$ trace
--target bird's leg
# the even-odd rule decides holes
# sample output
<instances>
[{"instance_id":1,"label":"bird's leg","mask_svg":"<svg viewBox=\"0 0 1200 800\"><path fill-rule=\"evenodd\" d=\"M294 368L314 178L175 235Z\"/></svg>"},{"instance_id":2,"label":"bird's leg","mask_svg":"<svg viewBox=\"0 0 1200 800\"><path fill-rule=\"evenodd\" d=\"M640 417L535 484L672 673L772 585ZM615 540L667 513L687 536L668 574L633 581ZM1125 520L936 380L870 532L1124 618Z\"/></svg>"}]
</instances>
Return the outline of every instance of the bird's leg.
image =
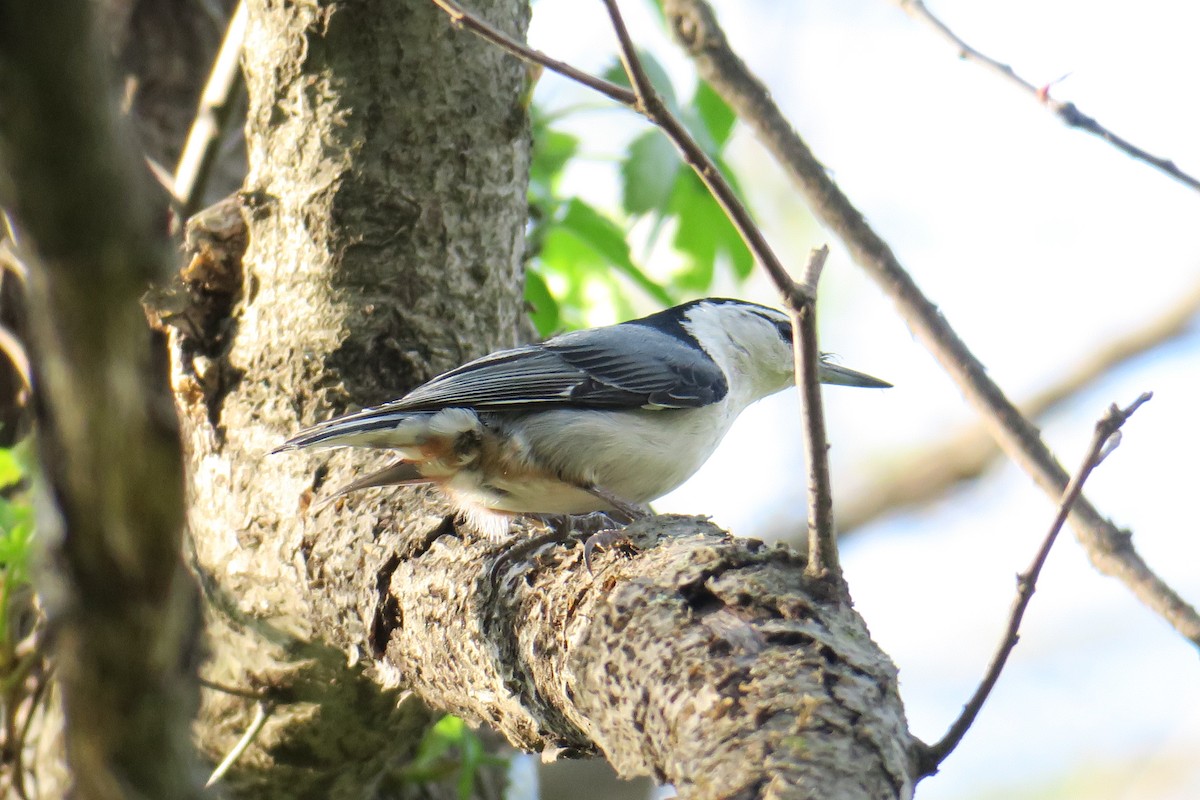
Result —
<instances>
[{"instance_id":1,"label":"bird's leg","mask_svg":"<svg viewBox=\"0 0 1200 800\"><path fill-rule=\"evenodd\" d=\"M645 508L630 503L601 487L593 485L580 487L589 493L611 505L615 511L626 517L626 522L631 522L651 516L652 512Z\"/></svg>"},{"instance_id":2,"label":"bird's leg","mask_svg":"<svg viewBox=\"0 0 1200 800\"><path fill-rule=\"evenodd\" d=\"M589 575L595 575L590 562L592 555L597 548L606 549L619 544L632 545L632 540L623 527L603 530L591 534L584 542L583 559ZM614 510L623 517L626 524L652 516L653 512L647 508L634 505L598 486L586 486L585 490L613 506Z\"/></svg>"},{"instance_id":3,"label":"bird's leg","mask_svg":"<svg viewBox=\"0 0 1200 800\"><path fill-rule=\"evenodd\" d=\"M527 516L538 520L547 525L549 530L512 546L499 555L489 570L489 579L493 587L498 586L501 573L510 565L548 543L563 542L580 534L585 535L583 542L583 559L589 575L594 575L591 563L591 556L597 548L606 549L619 544L628 544L632 542L622 527L615 528L607 527L589 532L578 527L579 519L568 515L550 515L532 514ZM588 485L578 487L603 500L612 507L612 511L597 512L612 521L622 525L653 515L649 509L629 503L601 487Z\"/></svg>"},{"instance_id":4,"label":"bird's leg","mask_svg":"<svg viewBox=\"0 0 1200 800\"><path fill-rule=\"evenodd\" d=\"M554 542L562 543L574 535L573 519L567 515L529 515L547 525L548 529L545 533L538 534L511 546L500 554L489 569L489 581L493 587L498 586L500 574L510 565L528 555L544 545Z\"/></svg>"}]
</instances>

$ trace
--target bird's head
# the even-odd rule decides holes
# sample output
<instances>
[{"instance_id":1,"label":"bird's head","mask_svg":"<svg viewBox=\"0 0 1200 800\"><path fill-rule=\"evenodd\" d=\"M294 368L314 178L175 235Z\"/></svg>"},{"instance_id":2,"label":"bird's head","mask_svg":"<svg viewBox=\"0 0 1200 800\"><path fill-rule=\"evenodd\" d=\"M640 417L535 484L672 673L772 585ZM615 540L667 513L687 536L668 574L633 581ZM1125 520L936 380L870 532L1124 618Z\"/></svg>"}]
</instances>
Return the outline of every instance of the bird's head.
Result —
<instances>
[{"instance_id":1,"label":"bird's head","mask_svg":"<svg viewBox=\"0 0 1200 800\"><path fill-rule=\"evenodd\" d=\"M681 324L726 372L736 371L756 398L776 392L793 383L794 367L792 323L788 314L780 310L745 301L710 297L681 308L682 314ZM828 354L823 354L817 377L822 383L869 388L888 388L891 384L871 376L829 361Z\"/></svg>"}]
</instances>

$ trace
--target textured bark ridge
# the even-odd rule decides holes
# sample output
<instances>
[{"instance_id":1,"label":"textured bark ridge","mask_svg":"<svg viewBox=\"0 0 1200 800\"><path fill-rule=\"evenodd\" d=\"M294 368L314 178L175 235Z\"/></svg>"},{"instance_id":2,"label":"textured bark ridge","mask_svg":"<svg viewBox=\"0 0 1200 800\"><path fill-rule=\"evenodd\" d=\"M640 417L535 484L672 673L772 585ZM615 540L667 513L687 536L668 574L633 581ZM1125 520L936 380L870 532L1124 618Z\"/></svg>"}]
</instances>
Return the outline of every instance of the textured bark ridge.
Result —
<instances>
[{"instance_id":1,"label":"textured bark ridge","mask_svg":"<svg viewBox=\"0 0 1200 800\"><path fill-rule=\"evenodd\" d=\"M425 491L363 493L320 511L309 503L326 481L341 482L371 459L344 453L268 455L290 432L335 413L400 396L417 383L472 356L515 343L522 304L522 266L529 142L522 66L449 24L431 3L411 2L277 4L251 1L244 60L250 106L247 140L251 171L241 197L250 241L241 268L210 251L183 275L195 304L173 336L173 379L189 457L190 556L208 602L206 679L260 696L272 711L265 728L223 783L231 795L280 798L402 796L424 790L398 773L429 717L420 704L381 690L362 667L378 597L375 576L430 512ZM205 690L197 736L203 755L214 764L232 748L254 714L253 698ZM482 2L482 11L511 34L522 36L529 12L524 2ZM237 239L224 233L229 214L217 214L203 246L219 250Z\"/></svg>"},{"instance_id":2,"label":"textured bark ridge","mask_svg":"<svg viewBox=\"0 0 1200 800\"><path fill-rule=\"evenodd\" d=\"M684 797L777 797L902 798L912 794L912 746L898 694L895 668L871 641L860 616L803 577L803 560L789 550L731 537L697 518L657 518L636 524L630 532L641 549L632 557L615 551L599 557L594 578L582 566L581 547L550 543L520 561L494 567L495 549L484 557L479 546L455 537L449 526L431 530L426 548L394 561L381 628L388 634L385 660L399 668L396 678L436 706L493 726L521 747L550 754L602 752L624 776L645 774L676 785Z\"/></svg>"}]
</instances>

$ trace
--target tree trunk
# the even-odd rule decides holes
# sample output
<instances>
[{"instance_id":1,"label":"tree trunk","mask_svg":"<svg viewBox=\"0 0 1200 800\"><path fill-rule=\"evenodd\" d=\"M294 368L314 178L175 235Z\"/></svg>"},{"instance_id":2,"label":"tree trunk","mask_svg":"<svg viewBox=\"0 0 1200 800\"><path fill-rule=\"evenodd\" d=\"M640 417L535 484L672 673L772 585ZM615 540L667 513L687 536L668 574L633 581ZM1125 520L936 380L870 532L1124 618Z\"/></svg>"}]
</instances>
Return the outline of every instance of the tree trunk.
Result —
<instances>
[{"instance_id":1,"label":"tree trunk","mask_svg":"<svg viewBox=\"0 0 1200 800\"><path fill-rule=\"evenodd\" d=\"M194 678L198 620L195 588L180 559L184 514L180 441L159 352L154 347L139 300L149 282L164 278L169 265L165 218L152 202L148 177L119 116L88 2L44 3L15 0L0 5L0 191L5 206L16 213L22 255L30 262L29 321L33 335L39 459L45 496L38 513L38 539L47 552L38 586L49 624L43 642L52 645L56 680L48 710L35 716L28 750L38 750L33 785L25 774L6 777L45 797L73 795L84 800L200 796L188 735L196 698ZM63 745L72 774L63 770ZM69 725L60 729L64 706Z\"/></svg>"},{"instance_id":2,"label":"tree trunk","mask_svg":"<svg viewBox=\"0 0 1200 800\"><path fill-rule=\"evenodd\" d=\"M314 489L344 480L365 461L359 454L267 455L296 428L351 408L392 399L440 371L494 348L515 345L522 313L522 264L529 148L523 66L469 35L454 30L432 3L406 2L251 3L244 61L250 104L247 138L251 170L243 193L250 241L240 276L223 265L194 261L190 282L203 301L200 321L173 337L174 383L187 441L192 556L210 605L206 679L263 696L273 711L262 733L225 780L234 797L356 797L415 793L398 770L417 743L429 714L398 690L383 690L367 649L380 597L379 576L414 533L439 525L444 510L424 490L363 493L318 511L309 506ZM208 690L197 729L201 750L214 764L232 747L251 717L253 700ZM523 36L529 10L519 0L494 0L480 10L513 35Z\"/></svg>"}]
</instances>

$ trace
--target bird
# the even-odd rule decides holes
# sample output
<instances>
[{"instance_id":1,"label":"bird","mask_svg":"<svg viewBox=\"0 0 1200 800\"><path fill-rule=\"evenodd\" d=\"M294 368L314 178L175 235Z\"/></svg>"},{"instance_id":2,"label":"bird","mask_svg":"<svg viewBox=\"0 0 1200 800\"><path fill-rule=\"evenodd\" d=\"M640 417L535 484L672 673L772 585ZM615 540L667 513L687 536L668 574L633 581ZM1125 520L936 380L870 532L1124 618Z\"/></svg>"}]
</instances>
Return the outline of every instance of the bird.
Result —
<instances>
[{"instance_id":1,"label":"bird","mask_svg":"<svg viewBox=\"0 0 1200 800\"><path fill-rule=\"evenodd\" d=\"M707 461L741 412L752 403L794 384L791 319L784 311L737 299L703 298L618 324L564 333L539 343L494 352L439 375L391 402L334 418L297 432L273 452L330 447L364 447L392 451L398 458L386 467L337 489L329 499L369 487L435 484L473 530L493 538L503 537L515 516L558 517L604 512L632 519L643 514L645 505L681 485ZM823 353L817 372L821 383L886 389L889 383L834 363Z\"/></svg>"}]
</instances>

